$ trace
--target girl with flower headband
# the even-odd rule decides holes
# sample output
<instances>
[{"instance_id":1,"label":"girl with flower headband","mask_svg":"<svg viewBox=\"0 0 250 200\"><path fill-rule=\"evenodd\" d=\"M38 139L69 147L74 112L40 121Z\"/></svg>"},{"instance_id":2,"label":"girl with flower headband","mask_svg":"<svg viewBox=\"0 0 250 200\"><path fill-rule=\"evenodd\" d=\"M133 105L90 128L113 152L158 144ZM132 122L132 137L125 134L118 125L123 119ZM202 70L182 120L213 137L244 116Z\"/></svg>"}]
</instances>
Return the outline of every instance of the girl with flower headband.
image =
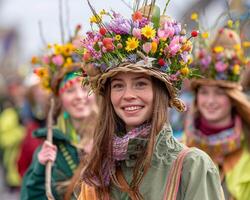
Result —
<instances>
[{"instance_id":1,"label":"girl with flower headband","mask_svg":"<svg viewBox=\"0 0 250 200\"><path fill-rule=\"evenodd\" d=\"M131 20L123 18L119 13L102 11L103 14L97 14L91 6L99 28L98 31L88 32L86 37L83 41L85 64L84 68L89 77L88 81L95 93L100 94L101 101L100 106L100 114L94 134L93 149L86 159L86 163L82 175L82 189L78 200L111 199L153 200L180 199L190 200L211 199L223 199L218 171L208 156L203 152L197 149L189 149L174 139L167 115L168 106L174 107L180 111L184 111L185 106L177 97L177 89L183 79L194 75L192 69L188 69L188 58L193 45L185 35L185 31L180 24L168 17L162 16L160 21L160 10L153 2L150 6L146 6L134 13ZM108 24L103 22L105 15L112 18Z\"/></svg>"},{"instance_id":2,"label":"girl with flower headband","mask_svg":"<svg viewBox=\"0 0 250 200\"><path fill-rule=\"evenodd\" d=\"M209 154L220 170L220 175L226 199L247 200L250 196L250 176L249 169L250 165L249 142L250 120L250 103L242 91L241 85L238 83L240 76L242 70L247 61L243 54L241 44L241 40L238 34L230 28L226 27L219 30L213 42L206 49L201 43L196 51L194 63L196 67L200 68L205 78L201 79L192 80L191 83L192 90L194 91L195 97L193 108L188 115L184 131L186 138L186 144L190 147L197 147ZM200 40L205 44L207 42L204 38Z\"/></svg>"},{"instance_id":3,"label":"girl with flower headband","mask_svg":"<svg viewBox=\"0 0 250 200\"><path fill-rule=\"evenodd\" d=\"M82 87L82 78L79 74L81 58L75 52L74 41L67 44L51 46L49 48L50 53L45 55L41 58L33 58L33 62L41 67L35 69L35 73L40 76L43 86L50 90L53 97L56 101L54 117L56 124L53 128L53 144L46 140L34 153L33 160L29 168L24 177L21 192L21 200L36 199L63 199L67 193L68 199L76 199L72 193L68 194L67 188L73 191L71 187L71 180L79 164L79 153L82 151L89 152L91 143L91 127L94 123L97 110L94 93L90 96L88 87ZM51 178L51 188L52 194L47 194L47 187L45 190L45 165L49 162L53 162ZM38 138L46 139L50 127L47 129L39 129L32 134Z\"/></svg>"}]
</instances>

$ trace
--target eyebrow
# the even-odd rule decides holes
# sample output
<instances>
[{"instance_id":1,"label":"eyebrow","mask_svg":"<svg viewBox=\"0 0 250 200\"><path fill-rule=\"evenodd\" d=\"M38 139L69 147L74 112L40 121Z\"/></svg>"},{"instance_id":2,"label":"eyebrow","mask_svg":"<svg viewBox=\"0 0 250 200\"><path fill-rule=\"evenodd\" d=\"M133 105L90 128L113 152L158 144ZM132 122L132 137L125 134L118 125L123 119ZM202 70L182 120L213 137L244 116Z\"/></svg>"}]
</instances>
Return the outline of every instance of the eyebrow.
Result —
<instances>
[{"instance_id":1,"label":"eyebrow","mask_svg":"<svg viewBox=\"0 0 250 200\"><path fill-rule=\"evenodd\" d=\"M133 80L144 79L151 80L150 77L144 76L137 76L131 79ZM110 82L117 81L122 81L122 79L118 78L114 78L110 80L112 81Z\"/></svg>"},{"instance_id":2,"label":"eyebrow","mask_svg":"<svg viewBox=\"0 0 250 200\"><path fill-rule=\"evenodd\" d=\"M132 80L143 79L151 80L150 77L146 76L138 76L133 78L132 79Z\"/></svg>"}]
</instances>

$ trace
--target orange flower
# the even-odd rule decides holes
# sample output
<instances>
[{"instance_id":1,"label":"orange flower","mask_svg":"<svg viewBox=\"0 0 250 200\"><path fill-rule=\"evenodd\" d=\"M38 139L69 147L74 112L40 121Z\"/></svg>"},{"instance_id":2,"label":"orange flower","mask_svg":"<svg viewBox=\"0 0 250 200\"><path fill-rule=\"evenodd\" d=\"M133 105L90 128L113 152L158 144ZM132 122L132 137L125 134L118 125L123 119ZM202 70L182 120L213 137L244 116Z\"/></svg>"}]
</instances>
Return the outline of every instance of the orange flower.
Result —
<instances>
[{"instance_id":1,"label":"orange flower","mask_svg":"<svg viewBox=\"0 0 250 200\"><path fill-rule=\"evenodd\" d=\"M136 11L132 16L133 21L141 21L143 17L141 12L140 11Z\"/></svg>"}]
</instances>

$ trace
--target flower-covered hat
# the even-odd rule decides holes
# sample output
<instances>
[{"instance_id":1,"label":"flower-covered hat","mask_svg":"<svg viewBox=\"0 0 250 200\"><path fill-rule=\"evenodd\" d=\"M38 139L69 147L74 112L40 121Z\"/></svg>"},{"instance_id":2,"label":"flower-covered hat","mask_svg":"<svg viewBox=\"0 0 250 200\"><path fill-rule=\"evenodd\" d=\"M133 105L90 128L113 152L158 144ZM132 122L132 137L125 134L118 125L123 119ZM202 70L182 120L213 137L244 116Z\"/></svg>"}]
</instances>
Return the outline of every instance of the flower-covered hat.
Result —
<instances>
[{"instance_id":1,"label":"flower-covered hat","mask_svg":"<svg viewBox=\"0 0 250 200\"><path fill-rule=\"evenodd\" d=\"M73 84L73 82L81 80L80 76L76 72L80 70L82 65L81 60L81 56L75 52L78 47L79 49L79 42L80 38L78 34L81 27L77 25L75 32L75 36L68 42L64 44L56 44L52 45L48 44L45 50L45 53L41 56L33 56L31 62L35 68L33 72L40 77L43 87L51 91L56 95L64 91L69 85Z\"/></svg>"},{"instance_id":2,"label":"flower-covered hat","mask_svg":"<svg viewBox=\"0 0 250 200\"><path fill-rule=\"evenodd\" d=\"M90 6L94 14L90 19L92 31L87 32L86 36L82 41L83 50L82 53L85 64L84 69L89 77L89 82L93 90L97 93L102 94L106 80L120 72L125 72L144 73L154 77L164 82L168 91L170 99L170 106L175 108L180 111L184 111L185 107L183 103L177 98L177 93L181 86L183 79L195 76L195 71L189 68L190 60L190 54L192 50L192 43L190 39L197 36L197 32L193 31L191 35L187 37L186 31L181 26L181 24L165 15L160 15L160 9L154 4L144 5L139 9L139 4L137 4L130 19L125 18L120 14L113 11L109 12L102 10L99 14ZM95 30L93 25L98 25Z\"/></svg>"},{"instance_id":3,"label":"flower-covered hat","mask_svg":"<svg viewBox=\"0 0 250 200\"><path fill-rule=\"evenodd\" d=\"M230 19L227 26L222 28L218 30L214 40L210 43L211 40L208 39L209 32L202 32L195 45L193 53L194 53L194 59L192 64L196 68L198 68L203 78L193 79L191 81L191 87L193 91L197 91L197 88L202 85L217 86L223 88L225 92L230 98L233 102L233 104L240 115L247 123L250 123L250 104L246 96L242 91L242 87L240 83L240 78L241 74L244 70L246 65L250 61L244 55L243 49L246 43L242 43L239 35L236 31L237 26L237 22L233 23Z\"/></svg>"},{"instance_id":4,"label":"flower-covered hat","mask_svg":"<svg viewBox=\"0 0 250 200\"><path fill-rule=\"evenodd\" d=\"M244 55L243 48L239 34L237 32L235 27L238 23L234 23L230 20L227 26L222 28L218 30L213 41L208 37L209 33L205 32L201 33L194 46L193 57L193 61L192 65L196 68L198 68L203 78L199 79L193 80L191 85L195 89L199 85L203 83L205 84L216 85L227 88L236 88L240 89L241 87L239 83L241 73L244 69L248 59Z\"/></svg>"}]
</instances>

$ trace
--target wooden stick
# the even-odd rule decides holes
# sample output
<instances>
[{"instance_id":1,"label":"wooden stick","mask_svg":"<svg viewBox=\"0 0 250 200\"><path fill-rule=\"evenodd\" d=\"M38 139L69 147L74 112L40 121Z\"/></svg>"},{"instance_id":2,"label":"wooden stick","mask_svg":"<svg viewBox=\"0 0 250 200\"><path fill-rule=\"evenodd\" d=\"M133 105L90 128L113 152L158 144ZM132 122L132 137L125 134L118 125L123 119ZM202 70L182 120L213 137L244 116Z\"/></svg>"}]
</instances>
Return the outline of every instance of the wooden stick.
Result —
<instances>
[{"instance_id":1,"label":"wooden stick","mask_svg":"<svg viewBox=\"0 0 250 200\"><path fill-rule=\"evenodd\" d=\"M52 130L53 122L53 117L54 103L55 105L54 100L53 95L50 100L50 107L47 120L47 141L51 143L52 145L53 141L53 134ZM46 195L48 199L49 200L55 200L55 199L52 193L51 186L51 178L52 166L52 162L50 161L46 163L46 170L45 174L46 173L45 181Z\"/></svg>"}]
</instances>

